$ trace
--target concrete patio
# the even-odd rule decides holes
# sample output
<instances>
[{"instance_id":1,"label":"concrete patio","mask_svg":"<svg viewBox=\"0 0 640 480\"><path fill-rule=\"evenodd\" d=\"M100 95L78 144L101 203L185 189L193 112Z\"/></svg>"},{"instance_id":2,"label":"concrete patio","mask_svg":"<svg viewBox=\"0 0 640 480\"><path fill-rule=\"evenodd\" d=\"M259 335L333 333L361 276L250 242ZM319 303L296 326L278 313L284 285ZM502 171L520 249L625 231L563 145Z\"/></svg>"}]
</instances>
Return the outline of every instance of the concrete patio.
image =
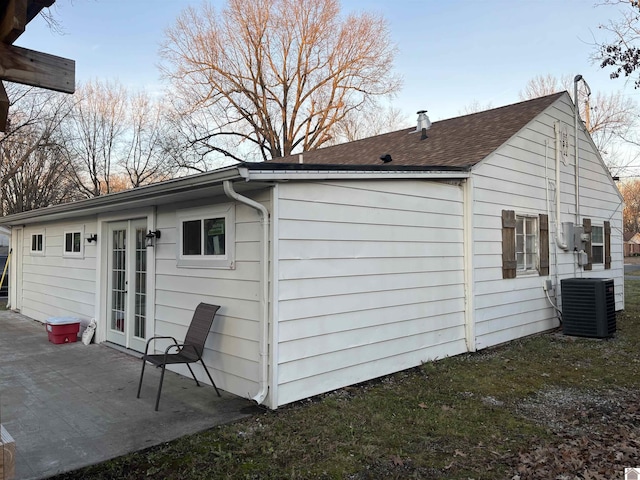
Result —
<instances>
[{"instance_id":1,"label":"concrete patio","mask_svg":"<svg viewBox=\"0 0 640 480\"><path fill-rule=\"evenodd\" d=\"M138 357L101 345L76 343L57 345L48 342L44 325L14 312L0 310L0 421L16 442L16 480L40 479L100 462L248 416L253 403L222 391L222 397L218 398L212 386L197 387L192 379L166 372L159 412L153 411L160 371L151 367L146 369L141 399L136 398L141 363Z\"/></svg>"}]
</instances>

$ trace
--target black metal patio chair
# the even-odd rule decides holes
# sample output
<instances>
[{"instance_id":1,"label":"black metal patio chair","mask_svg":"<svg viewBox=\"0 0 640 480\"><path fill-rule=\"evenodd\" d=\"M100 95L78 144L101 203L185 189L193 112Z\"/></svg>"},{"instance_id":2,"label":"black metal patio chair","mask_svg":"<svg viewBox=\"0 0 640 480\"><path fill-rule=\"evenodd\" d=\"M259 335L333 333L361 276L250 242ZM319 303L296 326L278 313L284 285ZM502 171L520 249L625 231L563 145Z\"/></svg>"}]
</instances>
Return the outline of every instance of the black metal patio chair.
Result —
<instances>
[{"instance_id":1,"label":"black metal patio chair","mask_svg":"<svg viewBox=\"0 0 640 480\"><path fill-rule=\"evenodd\" d=\"M210 330L216 313L221 306L201 303L196 308L183 344L179 344L174 337L166 336L154 336L147 341L145 352L142 358L142 370L137 395L139 399L146 363L148 362L162 369L156 400L155 408L156 412L158 409L166 365L177 364L186 364L193 378L198 386L201 386L189 364L200 361L218 396L221 396L219 391L202 359L205 342ZM149 354L148 350L150 342L158 339L169 339L174 342L166 348L164 354Z\"/></svg>"}]
</instances>

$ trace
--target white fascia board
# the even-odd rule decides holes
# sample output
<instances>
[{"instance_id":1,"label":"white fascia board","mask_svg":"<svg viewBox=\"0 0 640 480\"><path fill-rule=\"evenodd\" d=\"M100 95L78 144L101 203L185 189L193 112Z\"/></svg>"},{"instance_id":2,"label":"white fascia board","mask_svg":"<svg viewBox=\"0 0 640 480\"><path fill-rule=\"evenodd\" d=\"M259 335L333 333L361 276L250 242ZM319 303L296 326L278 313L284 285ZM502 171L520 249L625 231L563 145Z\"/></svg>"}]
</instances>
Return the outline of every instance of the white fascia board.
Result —
<instances>
[{"instance_id":1,"label":"white fascia board","mask_svg":"<svg viewBox=\"0 0 640 480\"><path fill-rule=\"evenodd\" d=\"M238 170L241 176L247 181L273 181L296 180L344 180L397 179L462 179L470 177L470 172L448 171L372 171L365 170L359 171L313 171L307 170L301 171L293 170L289 171L257 170L251 170L240 167Z\"/></svg>"}]
</instances>

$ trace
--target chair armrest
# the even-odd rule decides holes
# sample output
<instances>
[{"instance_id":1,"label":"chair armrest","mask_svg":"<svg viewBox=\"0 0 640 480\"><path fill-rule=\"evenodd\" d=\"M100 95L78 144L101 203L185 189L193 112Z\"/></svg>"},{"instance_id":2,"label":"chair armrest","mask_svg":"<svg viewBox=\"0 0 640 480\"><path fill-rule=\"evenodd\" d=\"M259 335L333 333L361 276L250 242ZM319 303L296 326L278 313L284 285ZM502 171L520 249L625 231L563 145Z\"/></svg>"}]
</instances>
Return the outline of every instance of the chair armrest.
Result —
<instances>
[{"instance_id":1,"label":"chair armrest","mask_svg":"<svg viewBox=\"0 0 640 480\"><path fill-rule=\"evenodd\" d=\"M159 339L169 339L173 341L175 345L179 345L178 344L177 340L173 337L169 336L154 336L150 338L149 338L146 343L145 351L144 355L146 356L148 352L148 348L151 341Z\"/></svg>"},{"instance_id":2,"label":"chair armrest","mask_svg":"<svg viewBox=\"0 0 640 480\"><path fill-rule=\"evenodd\" d=\"M177 344L177 343L173 345L169 345L165 350L165 356L169 354L169 352L172 348L176 348L179 352L188 347L190 347L194 352L199 359L201 356L196 349L195 346L188 344Z\"/></svg>"}]
</instances>

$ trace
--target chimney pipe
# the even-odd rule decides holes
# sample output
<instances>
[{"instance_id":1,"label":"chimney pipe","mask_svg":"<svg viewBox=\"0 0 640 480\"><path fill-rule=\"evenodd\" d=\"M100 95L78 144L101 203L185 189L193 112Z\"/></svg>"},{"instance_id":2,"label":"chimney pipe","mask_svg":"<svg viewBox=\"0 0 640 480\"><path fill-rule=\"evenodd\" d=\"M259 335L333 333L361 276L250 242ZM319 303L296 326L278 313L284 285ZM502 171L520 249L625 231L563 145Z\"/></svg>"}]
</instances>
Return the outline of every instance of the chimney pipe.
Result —
<instances>
[{"instance_id":1,"label":"chimney pipe","mask_svg":"<svg viewBox=\"0 0 640 480\"><path fill-rule=\"evenodd\" d=\"M418 116L416 132L422 132L428 130L431 126L431 122L428 116L426 115L427 111L425 110L421 110L417 112Z\"/></svg>"}]
</instances>

